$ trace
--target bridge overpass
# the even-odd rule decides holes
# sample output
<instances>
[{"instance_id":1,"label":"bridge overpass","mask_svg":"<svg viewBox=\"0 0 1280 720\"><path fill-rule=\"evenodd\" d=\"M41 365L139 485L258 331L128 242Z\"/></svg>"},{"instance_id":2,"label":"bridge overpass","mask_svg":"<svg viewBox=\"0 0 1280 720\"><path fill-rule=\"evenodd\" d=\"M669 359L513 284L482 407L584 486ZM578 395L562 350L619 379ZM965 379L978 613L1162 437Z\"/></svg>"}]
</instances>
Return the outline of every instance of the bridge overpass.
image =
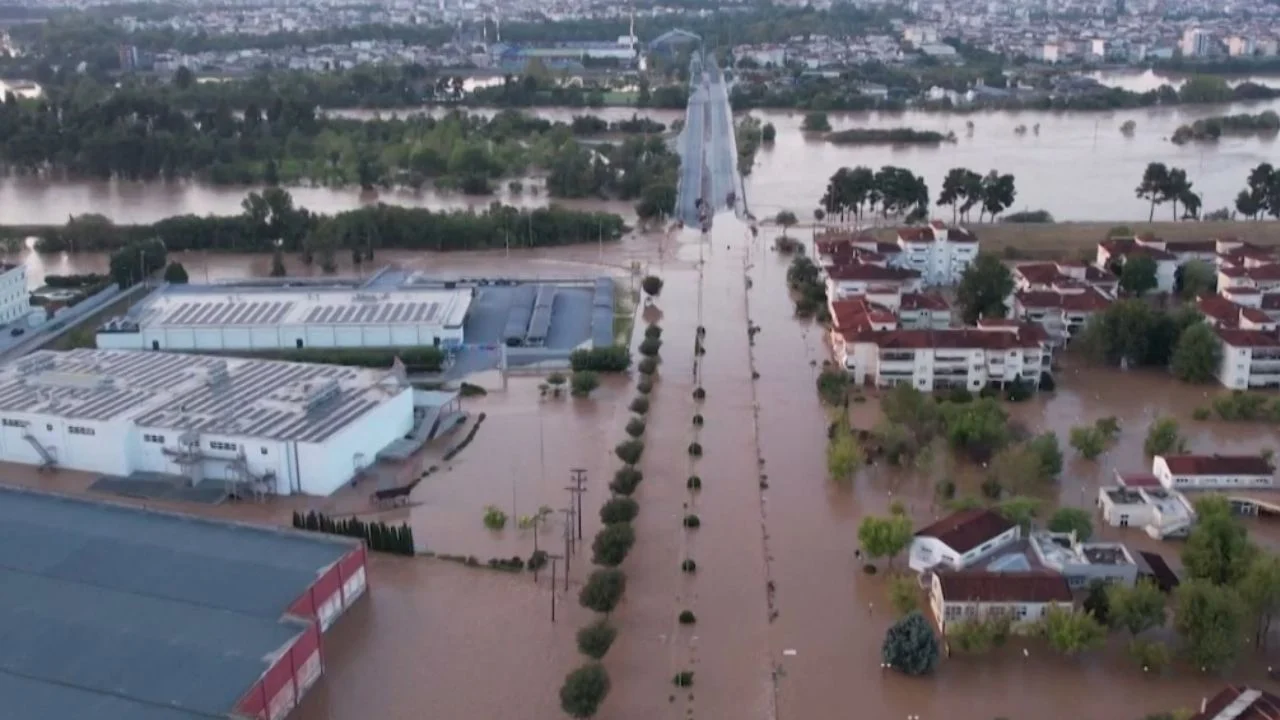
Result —
<instances>
[{"instance_id":1,"label":"bridge overpass","mask_svg":"<svg viewBox=\"0 0 1280 720\"><path fill-rule=\"evenodd\" d=\"M746 213L746 205L741 176L737 173L737 150L727 84L721 71L711 57L695 53L690 64L690 95L686 111L685 125L677 144L681 159L676 216L688 226L706 225L719 212L732 211L740 216Z\"/></svg>"}]
</instances>

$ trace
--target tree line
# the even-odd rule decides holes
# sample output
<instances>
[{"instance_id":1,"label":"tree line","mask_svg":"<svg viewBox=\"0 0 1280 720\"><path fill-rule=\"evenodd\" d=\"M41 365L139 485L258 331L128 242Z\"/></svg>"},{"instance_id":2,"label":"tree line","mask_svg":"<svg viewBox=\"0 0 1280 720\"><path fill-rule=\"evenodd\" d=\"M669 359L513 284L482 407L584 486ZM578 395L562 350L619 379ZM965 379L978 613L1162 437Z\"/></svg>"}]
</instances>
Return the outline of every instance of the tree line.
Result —
<instances>
[{"instance_id":1,"label":"tree line","mask_svg":"<svg viewBox=\"0 0 1280 720\"><path fill-rule=\"evenodd\" d=\"M906 222L919 222L928 218L931 205L929 189L923 178L904 168L886 166L877 171L864 166L840 168L833 174L819 203L820 215L838 217L842 222L850 218L860 222L864 215L879 212L882 217L903 217ZM1012 205L1016 196L1015 176L993 170L984 176L963 168L953 168L947 175L937 201L939 205L951 205L954 215L965 219L974 206L980 207L980 222L985 214L993 218Z\"/></svg>"},{"instance_id":2,"label":"tree line","mask_svg":"<svg viewBox=\"0 0 1280 720\"><path fill-rule=\"evenodd\" d=\"M1146 167L1141 181L1134 191L1138 198L1148 200L1150 204L1149 221L1153 220L1156 206L1171 203L1173 220L1178 220L1178 205L1182 204L1184 212L1181 219L1193 219L1199 216L1202 203L1201 196L1192 190L1193 184L1188 178L1185 170L1181 168L1170 168L1163 163L1153 162Z\"/></svg>"},{"instance_id":3,"label":"tree line","mask_svg":"<svg viewBox=\"0 0 1280 720\"><path fill-rule=\"evenodd\" d=\"M291 194L276 187L249 194L242 203L243 213L232 216L174 216L151 224L118 225L99 215L74 216L63 226L0 226L0 237L37 237L37 252L113 252L132 243L156 241L169 251L206 250L236 252L301 252L305 261L331 259L336 251L348 251L364 260L371 259L376 249L389 248L438 251L544 247L620 239L626 228L620 215L572 210L553 205L545 208L520 209L495 203L483 211L438 211L380 204L326 216L293 206Z\"/></svg>"},{"instance_id":4,"label":"tree line","mask_svg":"<svg viewBox=\"0 0 1280 720\"><path fill-rule=\"evenodd\" d=\"M548 187L552 196L639 198L647 184L674 184L678 159L659 138L635 134L618 143L603 143L587 148L574 140L574 127L508 110L489 118L457 112L438 118L424 116L370 121L322 117L306 102L277 96L265 107L252 102L239 111L221 100L189 113L173 102L162 88L101 93L90 88L85 95L55 96L46 101L19 102L10 95L0 107L0 167L20 173L151 181L194 177L215 184L282 184L315 183L336 186L355 184L367 189L397 185L419 188L428 183L473 194L489 194L497 179L521 177L538 168L549 172ZM656 128L638 118L607 127L625 133L649 133ZM599 123L576 118L577 126L595 128Z\"/></svg>"},{"instance_id":5,"label":"tree line","mask_svg":"<svg viewBox=\"0 0 1280 720\"><path fill-rule=\"evenodd\" d=\"M1269 216L1275 219L1280 219L1280 171L1269 163L1261 163L1250 171L1246 184L1246 188L1239 193L1235 201L1235 208L1242 215L1251 219L1255 219L1261 216Z\"/></svg>"}]
</instances>

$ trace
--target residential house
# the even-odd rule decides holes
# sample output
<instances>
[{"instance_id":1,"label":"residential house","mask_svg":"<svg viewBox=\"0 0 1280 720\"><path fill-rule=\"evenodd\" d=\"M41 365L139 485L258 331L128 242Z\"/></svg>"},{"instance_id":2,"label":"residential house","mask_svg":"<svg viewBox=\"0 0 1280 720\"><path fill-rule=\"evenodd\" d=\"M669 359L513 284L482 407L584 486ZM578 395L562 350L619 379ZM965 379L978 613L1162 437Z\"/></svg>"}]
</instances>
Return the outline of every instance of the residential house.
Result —
<instances>
[{"instance_id":1,"label":"residential house","mask_svg":"<svg viewBox=\"0 0 1280 720\"><path fill-rule=\"evenodd\" d=\"M1010 573L966 570L940 572L933 575L930 593L930 606L942 635L947 634L949 625L961 621L972 621L998 617L1010 617L1013 629L1025 629L1040 620L1050 608L1072 609L1073 605L1072 593L1065 578L1049 571Z\"/></svg>"},{"instance_id":2,"label":"residential house","mask_svg":"<svg viewBox=\"0 0 1280 720\"><path fill-rule=\"evenodd\" d=\"M1168 293L1175 289L1178 260L1176 255L1153 244L1147 244L1140 238L1112 238L1098 243L1096 263L1099 267L1109 269L1122 267L1125 262L1135 257L1143 256L1151 258L1156 264L1156 291Z\"/></svg>"},{"instance_id":3,"label":"residential house","mask_svg":"<svg viewBox=\"0 0 1280 720\"><path fill-rule=\"evenodd\" d=\"M1221 357L1217 376L1221 384L1229 388L1241 390L1255 388L1280 388L1280 340L1273 323L1269 331L1255 329L1215 327L1215 333L1221 342Z\"/></svg>"},{"instance_id":4,"label":"residential house","mask_svg":"<svg viewBox=\"0 0 1280 720\"><path fill-rule=\"evenodd\" d=\"M1269 461L1261 455L1188 455L1158 455L1153 459L1152 472L1165 488L1182 490L1200 490L1270 488L1274 487L1274 469Z\"/></svg>"},{"instance_id":5,"label":"residential house","mask_svg":"<svg viewBox=\"0 0 1280 720\"><path fill-rule=\"evenodd\" d=\"M1269 293L1280 292L1280 261L1263 264L1220 266L1218 272L1218 287L1220 291L1238 291L1242 289L1252 289L1262 293Z\"/></svg>"},{"instance_id":6,"label":"residential house","mask_svg":"<svg viewBox=\"0 0 1280 720\"><path fill-rule=\"evenodd\" d=\"M1095 542L1080 542L1074 533L1034 532L1029 535L1028 540L1037 565L1063 575L1070 588L1081 589L1096 581L1108 583L1121 583L1132 587L1138 577L1138 564L1126 547L1117 543Z\"/></svg>"},{"instance_id":7,"label":"residential house","mask_svg":"<svg viewBox=\"0 0 1280 720\"><path fill-rule=\"evenodd\" d=\"M1212 698L1202 701L1199 713L1192 716L1189 720L1275 720L1280 717L1280 697L1264 690L1245 686L1229 685Z\"/></svg>"},{"instance_id":8,"label":"residential house","mask_svg":"<svg viewBox=\"0 0 1280 720\"><path fill-rule=\"evenodd\" d=\"M908 557L909 566L919 573L941 568L955 570L960 570L1018 540L1020 533L1019 527L992 510L982 508L955 512L916 532L909 549Z\"/></svg>"},{"instance_id":9,"label":"residential house","mask_svg":"<svg viewBox=\"0 0 1280 720\"><path fill-rule=\"evenodd\" d=\"M832 317L832 333L854 331L906 329L945 329L951 325L951 307L940 295L925 293L901 293L898 286L869 287L866 294L829 300L829 310Z\"/></svg>"},{"instance_id":10,"label":"residential house","mask_svg":"<svg viewBox=\"0 0 1280 720\"><path fill-rule=\"evenodd\" d=\"M1120 484L1099 489L1097 503L1105 522L1112 527L1141 527L1151 538L1162 539L1187 536L1195 519L1195 512L1192 505L1182 493L1162 487L1154 476L1150 476L1151 484L1134 485Z\"/></svg>"},{"instance_id":11,"label":"residential house","mask_svg":"<svg viewBox=\"0 0 1280 720\"><path fill-rule=\"evenodd\" d=\"M1036 387L1051 358L1048 335L1037 324L1016 324L962 329L870 331L841 332L833 341L835 353L855 383L887 387L899 384L908 384L922 391L964 388L976 392L987 386L1003 387L1018 380Z\"/></svg>"}]
</instances>

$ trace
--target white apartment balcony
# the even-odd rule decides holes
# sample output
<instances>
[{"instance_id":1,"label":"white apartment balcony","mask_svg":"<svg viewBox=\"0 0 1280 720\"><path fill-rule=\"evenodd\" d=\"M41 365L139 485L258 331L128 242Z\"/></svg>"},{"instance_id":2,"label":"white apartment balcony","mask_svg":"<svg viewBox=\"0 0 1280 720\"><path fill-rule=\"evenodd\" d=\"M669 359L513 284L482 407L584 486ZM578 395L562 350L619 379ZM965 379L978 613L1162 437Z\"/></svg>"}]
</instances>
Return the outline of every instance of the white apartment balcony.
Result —
<instances>
[{"instance_id":1,"label":"white apartment balcony","mask_svg":"<svg viewBox=\"0 0 1280 720\"><path fill-rule=\"evenodd\" d=\"M915 357L914 351L883 351L879 353L879 359L881 363L898 363L903 362L910 363L914 363Z\"/></svg>"}]
</instances>

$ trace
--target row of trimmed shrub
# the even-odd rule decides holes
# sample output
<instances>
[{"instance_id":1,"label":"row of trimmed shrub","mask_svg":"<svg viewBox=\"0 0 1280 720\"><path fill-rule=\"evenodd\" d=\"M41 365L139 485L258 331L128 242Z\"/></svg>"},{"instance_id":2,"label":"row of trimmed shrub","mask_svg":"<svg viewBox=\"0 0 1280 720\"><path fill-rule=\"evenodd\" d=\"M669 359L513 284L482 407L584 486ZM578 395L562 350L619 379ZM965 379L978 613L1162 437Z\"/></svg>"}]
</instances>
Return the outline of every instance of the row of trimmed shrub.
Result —
<instances>
[{"instance_id":1,"label":"row of trimmed shrub","mask_svg":"<svg viewBox=\"0 0 1280 720\"><path fill-rule=\"evenodd\" d=\"M334 519L311 510L306 515L294 510L292 517L293 527L297 529L358 538L364 541L368 548L375 551L411 556L415 554L415 546L411 528L406 524L393 526L380 521L366 522L356 518Z\"/></svg>"},{"instance_id":2,"label":"row of trimmed shrub","mask_svg":"<svg viewBox=\"0 0 1280 720\"><path fill-rule=\"evenodd\" d=\"M455 457L472 442L482 424L486 418L486 414L482 412L478 415L476 422L461 441L446 452L443 457L443 461L449 461Z\"/></svg>"}]
</instances>

